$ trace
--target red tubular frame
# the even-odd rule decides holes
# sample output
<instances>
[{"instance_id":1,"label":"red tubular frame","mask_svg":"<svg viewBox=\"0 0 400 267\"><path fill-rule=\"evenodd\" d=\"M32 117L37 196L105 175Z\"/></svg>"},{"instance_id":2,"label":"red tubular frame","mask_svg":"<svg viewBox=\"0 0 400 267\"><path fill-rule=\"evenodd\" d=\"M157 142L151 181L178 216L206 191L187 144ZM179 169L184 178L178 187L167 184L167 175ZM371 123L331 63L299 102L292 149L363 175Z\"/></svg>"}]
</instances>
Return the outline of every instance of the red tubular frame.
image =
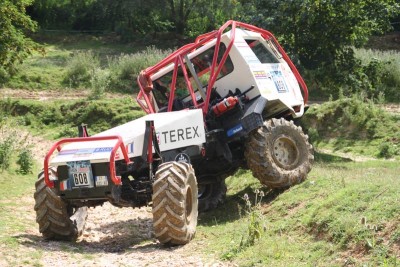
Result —
<instances>
[{"instance_id":1,"label":"red tubular frame","mask_svg":"<svg viewBox=\"0 0 400 267\"><path fill-rule=\"evenodd\" d=\"M121 179L116 176L115 165L115 155L118 149L121 148L125 161L127 164L131 163L127 152L122 139L120 136L101 136L99 137L92 137L70 138L66 138L59 141L54 144L49 151L46 156L44 160L44 173L45 181L46 185L50 188L54 188L54 182L49 180L49 159L56 149L59 151L61 150L61 145L67 143L89 142L94 141L100 141L117 139L117 143L114 146L111 152L110 157L110 165L109 167L111 179L115 185L121 185Z\"/></svg>"},{"instance_id":2,"label":"red tubular frame","mask_svg":"<svg viewBox=\"0 0 400 267\"><path fill-rule=\"evenodd\" d=\"M203 109L203 113L207 114L212 89L217 78L226 60L233 45L235 38L236 28L238 27L260 33L263 38L267 40L272 40L279 52L287 63L295 76L303 92L304 104L308 103L308 88L300 74L295 66L281 46L279 44L276 38L268 31L246 23L229 20L218 30L203 34L197 37L194 43L188 44L182 47L168 56L157 64L144 70L144 76L149 77L161 69L173 63L175 64L171 86L168 107L168 111L172 111L172 106L175 88L178 66L181 65L186 82L195 107ZM197 104L193 89L190 84L188 75L184 66L182 58L189 53L194 51L214 39L216 39L215 51L211 67L210 77L207 89L206 98L207 98L202 104ZM140 82L138 77L137 81L140 88L140 91L137 97L137 101L144 111L148 113L156 113L149 98L149 92L146 92ZM222 36L224 32L231 25L231 32L230 41L216 71L217 59ZM143 97L148 107L142 105L139 99Z\"/></svg>"}]
</instances>

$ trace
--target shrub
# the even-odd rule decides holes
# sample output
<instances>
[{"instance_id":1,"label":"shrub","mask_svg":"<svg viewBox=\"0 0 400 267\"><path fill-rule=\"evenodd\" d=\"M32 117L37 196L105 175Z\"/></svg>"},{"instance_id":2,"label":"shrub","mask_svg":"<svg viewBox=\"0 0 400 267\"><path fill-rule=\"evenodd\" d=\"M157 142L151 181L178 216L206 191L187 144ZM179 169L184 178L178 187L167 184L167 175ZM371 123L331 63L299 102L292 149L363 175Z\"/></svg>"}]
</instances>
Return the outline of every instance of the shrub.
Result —
<instances>
[{"instance_id":1,"label":"shrub","mask_svg":"<svg viewBox=\"0 0 400 267\"><path fill-rule=\"evenodd\" d=\"M70 125L63 125L57 136L57 138L63 138L67 137L68 138L73 137L77 137L78 135L78 131L77 127L74 127Z\"/></svg>"},{"instance_id":2,"label":"shrub","mask_svg":"<svg viewBox=\"0 0 400 267\"><path fill-rule=\"evenodd\" d=\"M97 55L93 54L93 52L89 51L87 52L78 52L72 55L70 59L67 62L67 70L63 82L70 87L89 86L91 78L93 74L94 70L100 67L100 61Z\"/></svg>"},{"instance_id":3,"label":"shrub","mask_svg":"<svg viewBox=\"0 0 400 267\"><path fill-rule=\"evenodd\" d=\"M400 101L400 92L397 90L400 86L400 53L395 51L383 51L368 49L356 49L355 52L356 57L361 60L361 62L364 67L366 74L373 83L376 88L377 89L385 94L386 99L391 101L398 102Z\"/></svg>"},{"instance_id":4,"label":"shrub","mask_svg":"<svg viewBox=\"0 0 400 267\"><path fill-rule=\"evenodd\" d=\"M109 71L100 69L101 68L96 68L93 72L93 74L90 80L90 86L91 92L89 96L90 100L102 98L105 92L108 88L110 83L109 78Z\"/></svg>"},{"instance_id":5,"label":"shrub","mask_svg":"<svg viewBox=\"0 0 400 267\"><path fill-rule=\"evenodd\" d=\"M1 86L5 84L10 78L10 76L8 72L2 67L0 67L0 84Z\"/></svg>"},{"instance_id":6,"label":"shrub","mask_svg":"<svg viewBox=\"0 0 400 267\"><path fill-rule=\"evenodd\" d=\"M349 47L346 51L336 56L334 64L329 65L313 70L303 71L305 78L308 82L311 97L316 99L320 98L324 99L332 95L336 100L340 95L341 90L344 96L350 97L355 93L362 94L369 99L377 98L381 95L385 96L386 101L400 102L400 93L398 89L400 86L400 53L393 51L381 51L361 49L354 49Z\"/></svg>"},{"instance_id":7,"label":"shrub","mask_svg":"<svg viewBox=\"0 0 400 267\"><path fill-rule=\"evenodd\" d=\"M400 154L400 150L395 144L388 142L384 142L380 144L379 149L378 157L384 158L388 159Z\"/></svg>"},{"instance_id":8,"label":"shrub","mask_svg":"<svg viewBox=\"0 0 400 267\"><path fill-rule=\"evenodd\" d=\"M23 148L18 155L18 157L17 164L19 165L19 169L18 172L22 174L27 174L32 173L34 162L33 156L31 150L27 148Z\"/></svg>"},{"instance_id":9,"label":"shrub","mask_svg":"<svg viewBox=\"0 0 400 267\"><path fill-rule=\"evenodd\" d=\"M152 47L147 47L147 49L134 54L122 54L118 57L108 58L108 67L110 71L110 86L112 90L120 92L129 93L133 93L132 85L136 86L136 78L140 71L146 68L155 64L164 58L164 57L172 52L171 50L161 50L151 46Z\"/></svg>"},{"instance_id":10,"label":"shrub","mask_svg":"<svg viewBox=\"0 0 400 267\"><path fill-rule=\"evenodd\" d=\"M337 100L327 102L321 105L310 108L303 118L304 125L306 129L313 128L312 136L317 139L326 138L333 138L340 137L353 139L380 138L385 137L390 131L395 132L396 128L389 115L371 100L367 99L363 95L355 94L350 98L342 97Z\"/></svg>"},{"instance_id":11,"label":"shrub","mask_svg":"<svg viewBox=\"0 0 400 267\"><path fill-rule=\"evenodd\" d=\"M2 170L3 171L9 169L11 161L12 153L16 144L16 139L14 135L12 134L8 134L2 139L4 140L0 140L0 166Z\"/></svg>"}]
</instances>

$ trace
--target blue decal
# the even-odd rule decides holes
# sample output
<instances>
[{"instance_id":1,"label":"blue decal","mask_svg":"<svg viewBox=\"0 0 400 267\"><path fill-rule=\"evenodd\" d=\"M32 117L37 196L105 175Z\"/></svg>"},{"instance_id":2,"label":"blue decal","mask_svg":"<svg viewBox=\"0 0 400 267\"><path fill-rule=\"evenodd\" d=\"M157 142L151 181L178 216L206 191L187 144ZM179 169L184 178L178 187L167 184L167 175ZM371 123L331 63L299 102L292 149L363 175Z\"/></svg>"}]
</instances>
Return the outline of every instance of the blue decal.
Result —
<instances>
[{"instance_id":1,"label":"blue decal","mask_svg":"<svg viewBox=\"0 0 400 267\"><path fill-rule=\"evenodd\" d=\"M239 124L235 126L227 131L227 136L230 137L239 132L243 130L243 128L242 124Z\"/></svg>"},{"instance_id":2,"label":"blue decal","mask_svg":"<svg viewBox=\"0 0 400 267\"><path fill-rule=\"evenodd\" d=\"M98 153L111 152L113 148L111 147L102 147L100 148L96 148L93 153Z\"/></svg>"},{"instance_id":3,"label":"blue decal","mask_svg":"<svg viewBox=\"0 0 400 267\"><path fill-rule=\"evenodd\" d=\"M57 154L60 155L71 155L76 153L77 152L79 151L76 149L71 149L69 150L62 150Z\"/></svg>"},{"instance_id":4,"label":"blue decal","mask_svg":"<svg viewBox=\"0 0 400 267\"><path fill-rule=\"evenodd\" d=\"M89 154L93 153L94 149L92 148L83 148L85 149L80 149L75 153L78 154Z\"/></svg>"},{"instance_id":5,"label":"blue decal","mask_svg":"<svg viewBox=\"0 0 400 267\"><path fill-rule=\"evenodd\" d=\"M133 153L134 151L134 143L133 142L126 145L127 151L129 153Z\"/></svg>"}]
</instances>

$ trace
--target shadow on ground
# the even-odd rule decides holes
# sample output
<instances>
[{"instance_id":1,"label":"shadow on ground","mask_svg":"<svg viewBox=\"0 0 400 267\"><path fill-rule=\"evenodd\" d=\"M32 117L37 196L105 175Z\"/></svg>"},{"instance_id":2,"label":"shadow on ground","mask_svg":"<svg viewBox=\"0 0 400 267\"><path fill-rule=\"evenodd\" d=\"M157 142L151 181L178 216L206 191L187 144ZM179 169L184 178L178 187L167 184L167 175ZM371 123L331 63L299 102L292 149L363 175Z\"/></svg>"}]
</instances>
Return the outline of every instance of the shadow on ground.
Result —
<instances>
[{"instance_id":1,"label":"shadow on ground","mask_svg":"<svg viewBox=\"0 0 400 267\"><path fill-rule=\"evenodd\" d=\"M41 235L33 234L22 234L14 236L16 242L21 245L31 248L38 249L49 252L63 251L71 253L86 254L103 252L104 253L113 253L122 254L131 251L143 252L144 253L156 250L161 250L172 251L180 247L167 247L157 242L153 235L152 222L152 218L144 219L129 219L131 220L113 222L96 227L89 230L85 230L82 236L76 242L62 241L52 241L43 239Z\"/></svg>"}]
</instances>

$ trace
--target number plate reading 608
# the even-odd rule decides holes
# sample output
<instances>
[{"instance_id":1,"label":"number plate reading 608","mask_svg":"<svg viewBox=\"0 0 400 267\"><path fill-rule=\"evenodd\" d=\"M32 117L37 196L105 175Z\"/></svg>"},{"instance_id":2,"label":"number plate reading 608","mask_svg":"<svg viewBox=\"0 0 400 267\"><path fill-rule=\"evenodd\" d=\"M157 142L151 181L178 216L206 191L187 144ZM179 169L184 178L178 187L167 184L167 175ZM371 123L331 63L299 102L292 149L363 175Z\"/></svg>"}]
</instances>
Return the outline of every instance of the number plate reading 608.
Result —
<instances>
[{"instance_id":1,"label":"number plate reading 608","mask_svg":"<svg viewBox=\"0 0 400 267\"><path fill-rule=\"evenodd\" d=\"M88 173L73 173L73 177L75 186L89 186L90 184L89 185Z\"/></svg>"},{"instance_id":2,"label":"number plate reading 608","mask_svg":"<svg viewBox=\"0 0 400 267\"><path fill-rule=\"evenodd\" d=\"M67 162L68 170L69 177L73 182L74 187L93 187L93 179L90 161L75 161L73 162Z\"/></svg>"}]
</instances>

